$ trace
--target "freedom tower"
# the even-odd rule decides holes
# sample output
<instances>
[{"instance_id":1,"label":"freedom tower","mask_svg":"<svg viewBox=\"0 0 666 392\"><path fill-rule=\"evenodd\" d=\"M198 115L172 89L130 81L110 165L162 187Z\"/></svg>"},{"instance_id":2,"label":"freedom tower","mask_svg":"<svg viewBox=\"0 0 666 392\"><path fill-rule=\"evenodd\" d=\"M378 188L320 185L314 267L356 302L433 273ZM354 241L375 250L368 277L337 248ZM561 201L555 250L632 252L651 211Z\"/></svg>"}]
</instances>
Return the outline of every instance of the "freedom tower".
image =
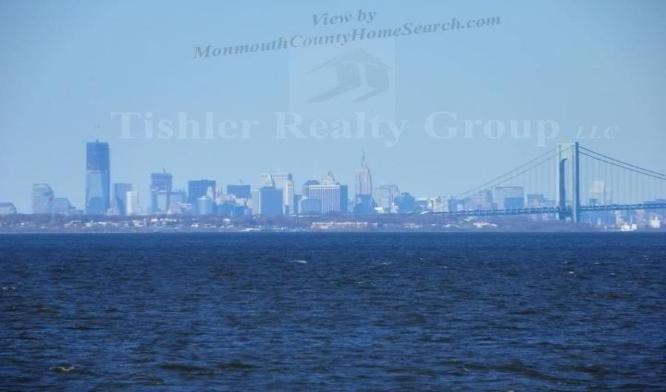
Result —
<instances>
[{"instance_id":1,"label":"freedom tower","mask_svg":"<svg viewBox=\"0 0 666 392\"><path fill-rule=\"evenodd\" d=\"M101 215L106 213L110 206L110 155L108 143L101 142L97 141L87 143L86 156L86 204L85 209L87 215Z\"/></svg>"}]
</instances>

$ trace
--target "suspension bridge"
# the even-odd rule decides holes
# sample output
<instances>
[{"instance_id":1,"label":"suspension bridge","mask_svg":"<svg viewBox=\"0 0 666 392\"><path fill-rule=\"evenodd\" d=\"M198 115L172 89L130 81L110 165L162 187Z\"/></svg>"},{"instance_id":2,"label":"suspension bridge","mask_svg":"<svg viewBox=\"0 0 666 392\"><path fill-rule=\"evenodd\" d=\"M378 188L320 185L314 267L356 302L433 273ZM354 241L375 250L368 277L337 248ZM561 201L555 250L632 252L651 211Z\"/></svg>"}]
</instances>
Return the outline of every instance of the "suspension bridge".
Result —
<instances>
[{"instance_id":1,"label":"suspension bridge","mask_svg":"<svg viewBox=\"0 0 666 392\"><path fill-rule=\"evenodd\" d=\"M551 214L562 220L570 220L580 223L582 215L612 211L649 210L666 210L666 174L631 164L587 148L577 143L559 144L556 149L547 152L491 180L453 197L449 202L449 211L442 214L458 216L546 215Z\"/></svg>"}]
</instances>

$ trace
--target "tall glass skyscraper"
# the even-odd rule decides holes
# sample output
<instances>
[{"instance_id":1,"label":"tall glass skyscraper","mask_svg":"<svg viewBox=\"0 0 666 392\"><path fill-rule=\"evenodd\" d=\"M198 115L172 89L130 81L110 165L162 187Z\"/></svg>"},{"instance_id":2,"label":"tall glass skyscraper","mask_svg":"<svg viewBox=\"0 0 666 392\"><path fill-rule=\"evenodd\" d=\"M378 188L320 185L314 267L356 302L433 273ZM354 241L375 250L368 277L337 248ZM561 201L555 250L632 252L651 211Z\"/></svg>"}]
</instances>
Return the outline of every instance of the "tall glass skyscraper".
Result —
<instances>
[{"instance_id":1,"label":"tall glass skyscraper","mask_svg":"<svg viewBox=\"0 0 666 392\"><path fill-rule=\"evenodd\" d=\"M273 186L265 186L259 189L259 210L261 216L268 217L274 217L283 215L283 191Z\"/></svg>"},{"instance_id":2,"label":"tall glass skyscraper","mask_svg":"<svg viewBox=\"0 0 666 392\"><path fill-rule=\"evenodd\" d=\"M245 185L241 184L239 185L227 185L227 194L232 195L238 199L251 199L251 189L250 185Z\"/></svg>"},{"instance_id":3,"label":"tall glass skyscraper","mask_svg":"<svg viewBox=\"0 0 666 392\"><path fill-rule=\"evenodd\" d=\"M271 172L268 176L269 176L272 183L277 189L281 189L283 194L283 214L292 214L295 212L294 205L294 184L293 177L291 173L275 173Z\"/></svg>"},{"instance_id":4,"label":"tall glass skyscraper","mask_svg":"<svg viewBox=\"0 0 666 392\"><path fill-rule=\"evenodd\" d=\"M188 181L188 202L194 206L196 206L198 199L203 196L207 196L214 201L216 197L216 182L213 180L201 179L203 180L196 180Z\"/></svg>"},{"instance_id":5,"label":"tall glass skyscraper","mask_svg":"<svg viewBox=\"0 0 666 392\"><path fill-rule=\"evenodd\" d=\"M127 193L133 190L132 184L124 183L114 183L113 186L113 205L115 212L120 215L127 215Z\"/></svg>"},{"instance_id":6,"label":"tall glass skyscraper","mask_svg":"<svg viewBox=\"0 0 666 392\"><path fill-rule=\"evenodd\" d=\"M163 213L167 213L170 207L172 187L172 175L164 170L160 173L151 173L151 212L154 214Z\"/></svg>"},{"instance_id":7,"label":"tall glass skyscraper","mask_svg":"<svg viewBox=\"0 0 666 392\"><path fill-rule=\"evenodd\" d=\"M86 166L86 207L85 205L86 214L93 215L98 215L105 214L108 210L110 206L110 155L108 143L96 141L87 143Z\"/></svg>"}]
</instances>

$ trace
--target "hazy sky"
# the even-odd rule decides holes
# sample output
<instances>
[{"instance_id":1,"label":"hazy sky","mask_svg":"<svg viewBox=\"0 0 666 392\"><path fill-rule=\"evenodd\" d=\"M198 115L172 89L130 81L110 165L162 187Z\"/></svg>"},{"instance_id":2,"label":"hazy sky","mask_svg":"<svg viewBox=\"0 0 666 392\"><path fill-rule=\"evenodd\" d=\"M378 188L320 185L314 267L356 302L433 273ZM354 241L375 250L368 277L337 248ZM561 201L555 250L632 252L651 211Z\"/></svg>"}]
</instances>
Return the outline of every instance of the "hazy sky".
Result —
<instances>
[{"instance_id":1,"label":"hazy sky","mask_svg":"<svg viewBox=\"0 0 666 392\"><path fill-rule=\"evenodd\" d=\"M592 149L666 173L666 1L505 1L351 2L275 1L211 2L121 1L4 1L0 2L0 201L14 202L21 212L30 212L31 184L45 182L82 209L85 186L85 142L99 139L111 143L111 182L133 182L146 204L149 174L164 168L173 174L176 187L185 187L188 179L211 178L222 184L244 182L258 186L261 173L272 170L292 171L299 189L304 181L332 170L340 182L351 184L363 148L377 184L394 183L416 195L447 195L460 192L578 135L578 127L584 126L581 142ZM221 47L272 41L278 37L335 35L363 27L369 30L447 22L456 17L460 22L499 16L500 25L364 41L349 45L288 49L195 60L195 46ZM203 124L209 111L216 121L255 121L247 139L147 138L142 121L131 126L132 138L123 138L120 119L111 115L117 112L151 113L154 120L176 120L180 112ZM356 48L384 64L369 76L387 77L388 89L362 102L353 102L364 92L363 87L322 102L307 101L339 81L334 67L317 67L350 52ZM305 125L334 127L333 121L352 120L352 131L357 132L357 113L402 125L400 137L334 139L331 135L279 138L276 113L299 112ZM540 125L558 123L557 136L541 142L538 138L490 137L483 130L510 125L510 120L527 120L534 130ZM359 9L376 13L373 23L353 22L314 26L313 14L350 14L356 19ZM437 125L441 140L430 136L423 127L427 118L434 112L449 112ZM470 138L463 137L465 120L476 125ZM591 134L594 126L611 132ZM459 135L447 134L453 126Z\"/></svg>"}]
</instances>

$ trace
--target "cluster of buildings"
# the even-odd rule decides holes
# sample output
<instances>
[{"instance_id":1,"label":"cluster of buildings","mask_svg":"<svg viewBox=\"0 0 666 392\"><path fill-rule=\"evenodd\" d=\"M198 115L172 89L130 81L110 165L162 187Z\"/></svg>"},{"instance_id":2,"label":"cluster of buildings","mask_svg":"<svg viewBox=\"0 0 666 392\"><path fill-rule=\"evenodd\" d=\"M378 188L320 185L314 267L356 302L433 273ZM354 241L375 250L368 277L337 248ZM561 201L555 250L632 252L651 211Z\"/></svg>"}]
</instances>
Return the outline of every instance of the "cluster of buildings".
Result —
<instances>
[{"instance_id":1,"label":"cluster of buildings","mask_svg":"<svg viewBox=\"0 0 666 392\"><path fill-rule=\"evenodd\" d=\"M255 215L266 217L277 217L283 215L370 214L378 210L372 195L373 188L372 175L364 157L356 175L355 193L351 199L348 186L340 183L331 172L319 180L312 179L305 182L302 187L297 188L292 173L272 172L262 175L261 184L257 189L242 183L228 185L224 188L211 179L188 180L186 190L174 187L173 175L165 170L150 174L150 185L147 205L142 205L138 190L130 183L111 183L110 166L110 151L108 143L96 141L86 144L86 174L85 205L82 211L73 207L67 198L57 197L49 184L34 184L32 192L32 214L50 214L71 216L76 215L100 216L105 215L128 216L153 215L215 215L227 217L239 217ZM16 214L16 210L11 203L0 203L0 215Z\"/></svg>"},{"instance_id":2,"label":"cluster of buildings","mask_svg":"<svg viewBox=\"0 0 666 392\"><path fill-rule=\"evenodd\" d=\"M109 213L121 215L160 214L216 215L226 217L239 217L255 215L272 218L287 215L343 214L352 212L369 213L375 210L372 201L372 179L370 171L363 158L362 167L356 173L357 183L355 197L351 202L348 186L340 183L331 172L319 180L307 180L299 190L291 173L283 172L271 172L262 175L259 188L254 188L246 184L228 184L225 188L219 187L215 180L207 179L189 180L186 189L174 189L172 175L164 171L150 174L150 203L146 211L140 211L138 204L138 194L132 190L130 184L114 184Z\"/></svg>"},{"instance_id":3,"label":"cluster of buildings","mask_svg":"<svg viewBox=\"0 0 666 392\"><path fill-rule=\"evenodd\" d=\"M555 208L558 203L542 194L527 194L522 186L499 186L492 189L484 189L462 199L439 197L416 198L407 192L401 192L397 185L373 185L372 173L363 154L360 166L355 172L353 189L339 182L331 171L322 178L306 180L299 188L290 172L271 172L262 174L259 187L254 187L241 183L221 186L213 179L197 179L188 181L185 189L175 187L172 174L164 170L150 174L149 196L141 199L137 189L130 183L111 183L110 166L110 151L108 143L97 141L86 144L86 172L85 205L82 210L77 209L64 197L57 197L49 184L34 184L32 192L32 213L42 215L134 216L161 215L217 216L227 218L257 216L271 218L285 216L348 215L434 213L485 210L518 210L526 208ZM641 223L660 227L665 211L643 212L616 212L592 212L585 215L585 222L597 226L608 226ZM609 192L603 181L595 181L590 191L589 205L610 204ZM0 203L0 216L16 214L16 208L10 203ZM529 217L539 221L558 220L555 213Z\"/></svg>"},{"instance_id":4,"label":"cluster of buildings","mask_svg":"<svg viewBox=\"0 0 666 392\"><path fill-rule=\"evenodd\" d=\"M548 200L543 194L528 194L526 197L524 188L520 186L497 186L494 190L486 189L480 191L468 197L461 199L451 199L447 201L449 211L489 210L511 210L522 209L528 207L534 208L549 207L556 207L556 202L552 200Z\"/></svg>"}]
</instances>

